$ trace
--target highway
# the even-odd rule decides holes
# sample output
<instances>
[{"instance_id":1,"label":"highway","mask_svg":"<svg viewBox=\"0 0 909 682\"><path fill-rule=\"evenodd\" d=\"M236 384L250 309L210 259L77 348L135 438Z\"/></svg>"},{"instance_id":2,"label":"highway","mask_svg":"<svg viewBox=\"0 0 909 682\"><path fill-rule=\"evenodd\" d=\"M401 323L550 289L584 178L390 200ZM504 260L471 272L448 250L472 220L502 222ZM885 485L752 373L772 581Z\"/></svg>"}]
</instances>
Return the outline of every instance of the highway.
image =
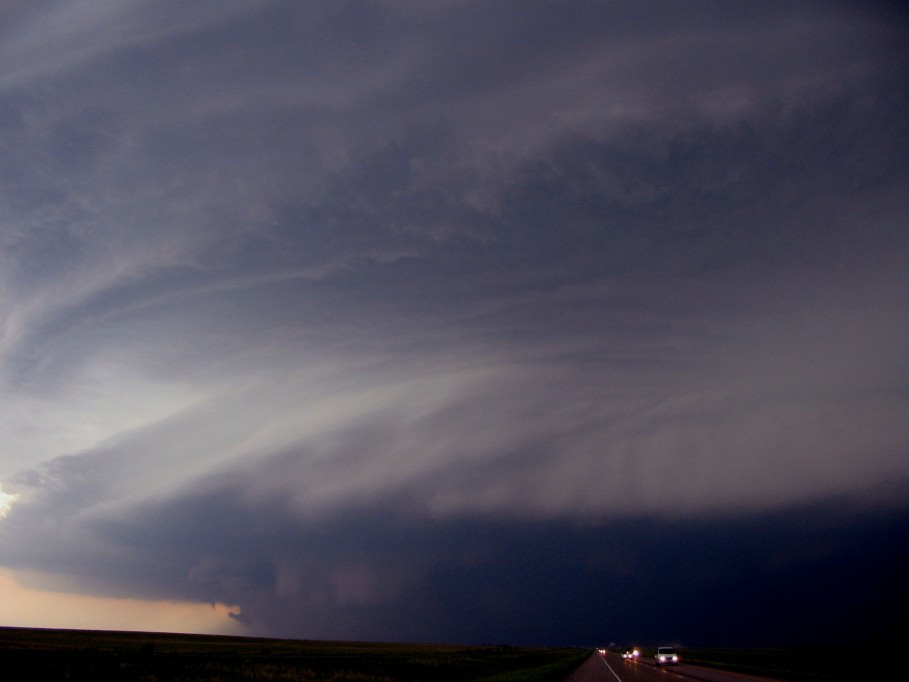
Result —
<instances>
[{"instance_id":1,"label":"highway","mask_svg":"<svg viewBox=\"0 0 909 682\"><path fill-rule=\"evenodd\" d=\"M639 681L670 682L769 682L772 678L750 676L737 673L690 665L683 662L676 666L656 667L652 660L643 658L633 661L623 660L619 654L608 652L605 656L595 652L564 682L624 682Z\"/></svg>"}]
</instances>

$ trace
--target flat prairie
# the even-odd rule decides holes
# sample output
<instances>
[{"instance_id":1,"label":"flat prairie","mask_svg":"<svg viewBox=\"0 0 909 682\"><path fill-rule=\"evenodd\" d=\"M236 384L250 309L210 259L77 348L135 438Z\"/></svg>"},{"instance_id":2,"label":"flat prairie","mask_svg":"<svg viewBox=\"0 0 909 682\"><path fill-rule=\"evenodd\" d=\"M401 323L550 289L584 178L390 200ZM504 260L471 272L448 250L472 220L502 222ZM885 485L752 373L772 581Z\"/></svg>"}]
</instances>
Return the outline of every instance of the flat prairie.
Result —
<instances>
[{"instance_id":1,"label":"flat prairie","mask_svg":"<svg viewBox=\"0 0 909 682\"><path fill-rule=\"evenodd\" d=\"M391 682L405 681L446 682L560 682L591 653L589 649L494 646L473 646L292 640L181 634L10 628L0 626L0 678L5 682L65 680L168 682L274 681Z\"/></svg>"}]
</instances>

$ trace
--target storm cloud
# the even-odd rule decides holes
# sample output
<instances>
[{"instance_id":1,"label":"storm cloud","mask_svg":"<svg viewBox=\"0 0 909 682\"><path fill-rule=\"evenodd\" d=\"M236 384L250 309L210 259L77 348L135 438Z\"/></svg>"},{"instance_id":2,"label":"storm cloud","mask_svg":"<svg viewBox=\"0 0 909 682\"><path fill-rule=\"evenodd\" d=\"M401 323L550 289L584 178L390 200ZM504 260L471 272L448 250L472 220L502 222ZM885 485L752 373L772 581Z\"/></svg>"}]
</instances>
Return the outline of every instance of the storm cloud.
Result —
<instances>
[{"instance_id":1,"label":"storm cloud","mask_svg":"<svg viewBox=\"0 0 909 682\"><path fill-rule=\"evenodd\" d=\"M591 644L601 637L779 643L812 637L857 635L825 618L817 595L839 589L855 621L880 616L864 637L886 637L907 591L897 587L909 481L909 183L906 14L888 3L725 3L719 7L670 2L336 2L12 2L0 10L0 480L7 507L0 521L0 563L27 585L81 594L233 604L241 631L272 636ZM754 617L737 627L710 628L732 606ZM672 612L653 615L661 589L685 594ZM760 585L780 599L764 605L741 593L743 584ZM881 606L877 589L888 584L895 600Z\"/></svg>"}]
</instances>

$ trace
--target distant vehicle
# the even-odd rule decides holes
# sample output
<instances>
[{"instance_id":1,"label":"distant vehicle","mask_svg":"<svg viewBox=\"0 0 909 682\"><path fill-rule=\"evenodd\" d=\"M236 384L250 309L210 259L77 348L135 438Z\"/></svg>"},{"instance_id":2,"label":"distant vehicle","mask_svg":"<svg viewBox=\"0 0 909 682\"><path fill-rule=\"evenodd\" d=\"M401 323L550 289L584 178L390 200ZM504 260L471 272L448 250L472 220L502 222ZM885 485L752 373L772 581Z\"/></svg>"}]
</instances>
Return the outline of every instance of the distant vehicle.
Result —
<instances>
[{"instance_id":1,"label":"distant vehicle","mask_svg":"<svg viewBox=\"0 0 909 682\"><path fill-rule=\"evenodd\" d=\"M606 654L606 649L604 648L598 648L597 650L600 655L605 656Z\"/></svg>"},{"instance_id":2,"label":"distant vehicle","mask_svg":"<svg viewBox=\"0 0 909 682\"><path fill-rule=\"evenodd\" d=\"M640 655L639 649L635 648L626 650L622 653L622 658L628 660L633 660L637 659Z\"/></svg>"},{"instance_id":3,"label":"distant vehicle","mask_svg":"<svg viewBox=\"0 0 909 682\"><path fill-rule=\"evenodd\" d=\"M655 657L655 663L657 666L668 665L678 665L680 661L678 654L673 647L659 647L656 652Z\"/></svg>"}]
</instances>

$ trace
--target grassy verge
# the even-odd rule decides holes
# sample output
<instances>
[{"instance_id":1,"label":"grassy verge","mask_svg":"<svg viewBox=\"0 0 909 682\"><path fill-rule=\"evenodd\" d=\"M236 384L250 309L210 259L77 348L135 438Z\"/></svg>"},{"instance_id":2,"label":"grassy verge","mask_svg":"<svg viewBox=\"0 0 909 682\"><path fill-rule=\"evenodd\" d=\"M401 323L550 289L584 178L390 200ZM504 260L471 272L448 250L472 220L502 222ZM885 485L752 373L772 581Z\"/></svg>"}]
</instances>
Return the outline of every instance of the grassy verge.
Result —
<instances>
[{"instance_id":1,"label":"grassy verge","mask_svg":"<svg viewBox=\"0 0 909 682\"><path fill-rule=\"evenodd\" d=\"M862 679L861 675L854 677L861 671L868 672L868 667L875 661L869 657L862 658L860 651L846 648L765 648L743 649L680 648L679 653L685 663L717 668L780 680L796 682L817 682L844 679Z\"/></svg>"},{"instance_id":2,"label":"grassy verge","mask_svg":"<svg viewBox=\"0 0 909 682\"><path fill-rule=\"evenodd\" d=\"M0 650L4 681L61 680L187 682L302 680L308 682L421 682L560 682L590 654L589 650L494 646L419 645L382 643L330 642L188 635L0 628Z\"/></svg>"}]
</instances>

